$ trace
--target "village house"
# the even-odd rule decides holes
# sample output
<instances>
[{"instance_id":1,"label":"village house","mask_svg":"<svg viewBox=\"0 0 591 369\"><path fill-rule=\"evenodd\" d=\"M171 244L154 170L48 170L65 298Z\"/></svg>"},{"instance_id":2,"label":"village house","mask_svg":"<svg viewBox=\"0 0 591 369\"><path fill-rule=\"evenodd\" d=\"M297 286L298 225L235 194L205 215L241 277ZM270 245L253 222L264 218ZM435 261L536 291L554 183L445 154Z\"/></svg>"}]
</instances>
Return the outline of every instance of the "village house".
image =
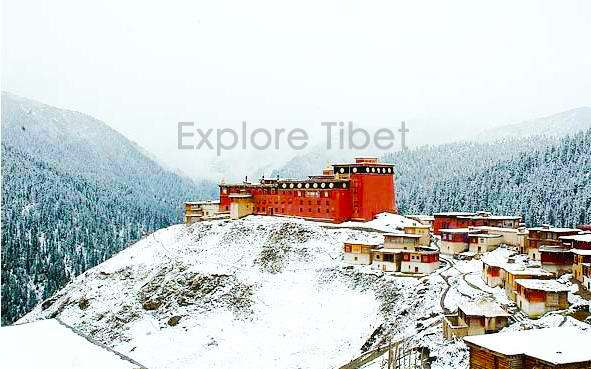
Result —
<instances>
[{"instance_id":1,"label":"village house","mask_svg":"<svg viewBox=\"0 0 591 369\"><path fill-rule=\"evenodd\" d=\"M520 279L516 281L516 302L518 307L527 315L531 318L536 318L540 317L546 313L552 311L567 309L569 305L568 298L568 294L569 288L555 280L525 279Z\"/></svg>"},{"instance_id":2,"label":"village house","mask_svg":"<svg viewBox=\"0 0 591 369\"><path fill-rule=\"evenodd\" d=\"M400 249L386 248L381 248L379 249L372 250L372 267L381 271L386 272L399 272L401 269L402 257L402 253Z\"/></svg>"},{"instance_id":3,"label":"village house","mask_svg":"<svg viewBox=\"0 0 591 369\"><path fill-rule=\"evenodd\" d=\"M431 250L409 251L405 250L401 252L402 256L400 271L408 273L414 273L429 274L435 271L439 266L439 251Z\"/></svg>"},{"instance_id":4,"label":"village house","mask_svg":"<svg viewBox=\"0 0 591 369\"><path fill-rule=\"evenodd\" d=\"M420 246L429 246L431 242L430 228L428 225L418 224L416 225L403 227L404 233L407 234L419 235L421 236L418 242Z\"/></svg>"},{"instance_id":5,"label":"village house","mask_svg":"<svg viewBox=\"0 0 591 369\"><path fill-rule=\"evenodd\" d=\"M469 368L474 369L523 368L548 369L552 368L571 369L591 368L591 351L588 346L591 339L591 333L572 327L560 327L556 328L534 329L520 331L493 333L495 334L465 337L464 341L469 349Z\"/></svg>"},{"instance_id":6,"label":"village house","mask_svg":"<svg viewBox=\"0 0 591 369\"><path fill-rule=\"evenodd\" d=\"M521 222L521 217L515 216L492 215L490 212L481 211L479 212L452 212L438 213L434 214L433 230L436 235L439 235L442 229L477 227L486 226L504 228L511 228L515 229L519 227Z\"/></svg>"},{"instance_id":7,"label":"village house","mask_svg":"<svg viewBox=\"0 0 591 369\"><path fill-rule=\"evenodd\" d=\"M525 242L525 248L524 252L527 253L528 257L533 260L540 260L539 248L541 245L552 246L559 246L563 241L559 238L563 236L575 235L581 232L579 229L569 228L562 228L552 227L548 225L542 225L544 226L529 229Z\"/></svg>"},{"instance_id":8,"label":"village house","mask_svg":"<svg viewBox=\"0 0 591 369\"><path fill-rule=\"evenodd\" d=\"M359 241L350 241L344 243L344 261L349 264L360 265L371 265L373 260L373 256L372 251L373 251L381 246L375 243L370 243Z\"/></svg>"},{"instance_id":9,"label":"village house","mask_svg":"<svg viewBox=\"0 0 591 369\"><path fill-rule=\"evenodd\" d=\"M586 263L591 263L591 233L586 232L581 234L559 237L563 247L571 249L573 257L572 262L572 274L579 282L583 283L582 265Z\"/></svg>"},{"instance_id":10,"label":"village house","mask_svg":"<svg viewBox=\"0 0 591 369\"><path fill-rule=\"evenodd\" d=\"M483 264L482 273L482 278L485 283L490 287L497 287L503 285L504 276L505 272L503 268L504 262L492 257L488 257L484 255L481 260Z\"/></svg>"},{"instance_id":11,"label":"village house","mask_svg":"<svg viewBox=\"0 0 591 369\"><path fill-rule=\"evenodd\" d=\"M583 283L584 281L583 265L591 263L591 250L577 249L572 249L573 259L572 271L573 277L579 281L579 282Z\"/></svg>"},{"instance_id":12,"label":"village house","mask_svg":"<svg viewBox=\"0 0 591 369\"><path fill-rule=\"evenodd\" d=\"M525 242L528 233L525 227L515 228L492 227L490 226L481 226L479 227L473 227L484 233L498 235L502 236L501 242L499 243L503 244L516 247L520 253L523 253Z\"/></svg>"},{"instance_id":13,"label":"village house","mask_svg":"<svg viewBox=\"0 0 591 369\"><path fill-rule=\"evenodd\" d=\"M468 250L469 248L469 235L472 234L478 233L479 231L475 229L463 228L456 228L452 229L440 229L441 239L441 246L440 251L445 254L456 255Z\"/></svg>"},{"instance_id":14,"label":"village house","mask_svg":"<svg viewBox=\"0 0 591 369\"><path fill-rule=\"evenodd\" d=\"M587 290L591 291L591 263L583 263L581 266L581 271L583 278L583 282L582 280L583 285Z\"/></svg>"},{"instance_id":15,"label":"village house","mask_svg":"<svg viewBox=\"0 0 591 369\"><path fill-rule=\"evenodd\" d=\"M196 202L185 202L184 207L184 224L190 224L204 220L213 219L220 216L219 209L219 201L200 201Z\"/></svg>"},{"instance_id":16,"label":"village house","mask_svg":"<svg viewBox=\"0 0 591 369\"><path fill-rule=\"evenodd\" d=\"M433 225L434 217L429 215L405 215L405 217L414 220L420 224L429 226L431 230L433 229Z\"/></svg>"},{"instance_id":17,"label":"village house","mask_svg":"<svg viewBox=\"0 0 591 369\"><path fill-rule=\"evenodd\" d=\"M396 233L384 234L384 243L382 248L372 250L372 265L377 269L384 271L429 274L436 270L439 266L439 252L431 248L420 245L424 235L418 234Z\"/></svg>"},{"instance_id":18,"label":"village house","mask_svg":"<svg viewBox=\"0 0 591 369\"><path fill-rule=\"evenodd\" d=\"M502 242L503 236L495 234L480 233L468 234L469 251L476 254L480 254L491 251L497 248Z\"/></svg>"},{"instance_id":19,"label":"village house","mask_svg":"<svg viewBox=\"0 0 591 369\"><path fill-rule=\"evenodd\" d=\"M543 269L553 273L557 276L567 273L571 273L573 268L573 254L571 249L563 247L562 245L541 245L539 247L540 261Z\"/></svg>"},{"instance_id":20,"label":"village house","mask_svg":"<svg viewBox=\"0 0 591 369\"><path fill-rule=\"evenodd\" d=\"M507 297L513 301L516 301L517 281L520 280L527 280L532 279L549 280L554 279L554 274L539 267L529 267L522 265L509 263L504 265L501 273L502 275L502 287L504 287Z\"/></svg>"},{"instance_id":21,"label":"village house","mask_svg":"<svg viewBox=\"0 0 591 369\"><path fill-rule=\"evenodd\" d=\"M384 236L384 248L404 250L415 250L422 245L420 242L422 235L418 234L396 233L385 233Z\"/></svg>"},{"instance_id":22,"label":"village house","mask_svg":"<svg viewBox=\"0 0 591 369\"><path fill-rule=\"evenodd\" d=\"M464 304L461 304L455 314L446 315L443 321L443 333L445 339L451 339L454 337L460 337L492 333L497 332L508 325L508 319L511 315L503 309L497 303L490 301L481 301Z\"/></svg>"}]
</instances>

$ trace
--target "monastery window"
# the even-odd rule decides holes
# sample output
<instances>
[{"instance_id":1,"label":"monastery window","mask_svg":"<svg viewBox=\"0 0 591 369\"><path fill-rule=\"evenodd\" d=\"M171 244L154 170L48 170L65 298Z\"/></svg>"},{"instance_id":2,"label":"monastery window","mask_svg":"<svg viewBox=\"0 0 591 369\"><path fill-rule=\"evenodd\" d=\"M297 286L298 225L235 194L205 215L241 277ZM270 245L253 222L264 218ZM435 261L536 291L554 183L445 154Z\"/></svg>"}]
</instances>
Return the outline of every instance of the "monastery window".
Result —
<instances>
[{"instance_id":1,"label":"monastery window","mask_svg":"<svg viewBox=\"0 0 591 369\"><path fill-rule=\"evenodd\" d=\"M328 208L326 209L326 213L329 213L330 212Z\"/></svg>"},{"instance_id":2,"label":"monastery window","mask_svg":"<svg viewBox=\"0 0 591 369\"><path fill-rule=\"evenodd\" d=\"M281 211L282 213L286 211L285 210L284 208L281 208Z\"/></svg>"},{"instance_id":3,"label":"monastery window","mask_svg":"<svg viewBox=\"0 0 591 369\"><path fill-rule=\"evenodd\" d=\"M309 212L310 212L311 214L312 210L310 207L308 211Z\"/></svg>"},{"instance_id":4,"label":"monastery window","mask_svg":"<svg viewBox=\"0 0 591 369\"><path fill-rule=\"evenodd\" d=\"M329 205L329 201L327 199L326 201L326 205L328 206Z\"/></svg>"},{"instance_id":5,"label":"monastery window","mask_svg":"<svg viewBox=\"0 0 591 369\"><path fill-rule=\"evenodd\" d=\"M299 210L299 212L303 212L303 208L300 207Z\"/></svg>"},{"instance_id":6,"label":"monastery window","mask_svg":"<svg viewBox=\"0 0 591 369\"><path fill-rule=\"evenodd\" d=\"M300 200L300 205L303 205L304 201L303 203L303 200Z\"/></svg>"},{"instance_id":7,"label":"monastery window","mask_svg":"<svg viewBox=\"0 0 591 369\"><path fill-rule=\"evenodd\" d=\"M319 209L318 207L317 212L320 213L320 208Z\"/></svg>"}]
</instances>

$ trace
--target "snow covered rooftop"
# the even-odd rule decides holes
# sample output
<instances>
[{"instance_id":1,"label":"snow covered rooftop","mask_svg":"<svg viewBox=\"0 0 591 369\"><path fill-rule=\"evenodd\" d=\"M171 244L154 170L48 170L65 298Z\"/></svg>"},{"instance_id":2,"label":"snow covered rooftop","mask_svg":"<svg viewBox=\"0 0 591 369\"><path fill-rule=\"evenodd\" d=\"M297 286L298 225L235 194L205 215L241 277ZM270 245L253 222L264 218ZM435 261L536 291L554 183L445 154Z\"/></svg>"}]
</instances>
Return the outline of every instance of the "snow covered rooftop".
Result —
<instances>
[{"instance_id":1,"label":"snow covered rooftop","mask_svg":"<svg viewBox=\"0 0 591 369\"><path fill-rule=\"evenodd\" d=\"M469 228L474 229L490 232L511 233L521 233L526 234L527 230L524 228L520 229L510 228L497 227L489 226L475 226Z\"/></svg>"},{"instance_id":2,"label":"snow covered rooftop","mask_svg":"<svg viewBox=\"0 0 591 369\"><path fill-rule=\"evenodd\" d=\"M477 233L476 233L474 234L470 234L469 237L489 238L498 238L502 237L502 235L496 234Z\"/></svg>"},{"instance_id":3,"label":"snow covered rooftop","mask_svg":"<svg viewBox=\"0 0 591 369\"><path fill-rule=\"evenodd\" d=\"M509 273L514 275L541 276L553 276L553 273L550 272L539 267L528 267L518 264L507 264L501 267Z\"/></svg>"},{"instance_id":4,"label":"snow covered rooftop","mask_svg":"<svg viewBox=\"0 0 591 369\"><path fill-rule=\"evenodd\" d=\"M36 321L32 323L4 327L0 329L0 357L5 368L33 368L56 369L97 369L101 368L118 369L136 369L142 366L123 358L114 352L92 343L55 319Z\"/></svg>"},{"instance_id":5,"label":"snow covered rooftop","mask_svg":"<svg viewBox=\"0 0 591 369\"><path fill-rule=\"evenodd\" d=\"M406 215L407 218L416 220L425 221L433 221L434 219L434 217L430 215L413 214L411 215Z\"/></svg>"},{"instance_id":6,"label":"snow covered rooftop","mask_svg":"<svg viewBox=\"0 0 591 369\"><path fill-rule=\"evenodd\" d=\"M457 308L466 315L473 316L495 317L502 316L512 316L503 309L496 303L491 301L481 300L481 301L463 304Z\"/></svg>"},{"instance_id":7,"label":"snow covered rooftop","mask_svg":"<svg viewBox=\"0 0 591 369\"><path fill-rule=\"evenodd\" d=\"M505 355L526 355L532 357L554 364L559 364L578 363L591 361L591 350L589 350L589 342L591 342L591 333L579 329L574 327L561 327L557 328L536 329L506 333L507 332L465 337L464 341L470 344L476 345Z\"/></svg>"},{"instance_id":8,"label":"snow covered rooftop","mask_svg":"<svg viewBox=\"0 0 591 369\"><path fill-rule=\"evenodd\" d=\"M440 232L443 233L474 233L478 232L478 230L466 228L453 228L449 229L440 229Z\"/></svg>"},{"instance_id":9,"label":"snow covered rooftop","mask_svg":"<svg viewBox=\"0 0 591 369\"><path fill-rule=\"evenodd\" d=\"M577 232L581 232L581 230L573 228L550 227L532 227L534 228L529 228L530 231L543 231L555 233L560 233Z\"/></svg>"},{"instance_id":10,"label":"snow covered rooftop","mask_svg":"<svg viewBox=\"0 0 591 369\"><path fill-rule=\"evenodd\" d=\"M458 217L459 216L471 216L476 215L476 213L470 212L440 212L442 213L437 213L433 214L434 217L439 216L454 216Z\"/></svg>"},{"instance_id":11,"label":"snow covered rooftop","mask_svg":"<svg viewBox=\"0 0 591 369\"><path fill-rule=\"evenodd\" d=\"M219 205L221 201L217 200L204 200L202 201L195 201L185 202L186 205Z\"/></svg>"},{"instance_id":12,"label":"snow covered rooftop","mask_svg":"<svg viewBox=\"0 0 591 369\"><path fill-rule=\"evenodd\" d=\"M567 241L576 241L587 242L591 242L591 233L582 233L582 234L563 236L560 237L560 240Z\"/></svg>"},{"instance_id":13,"label":"snow covered rooftop","mask_svg":"<svg viewBox=\"0 0 591 369\"><path fill-rule=\"evenodd\" d=\"M519 279L515 282L525 288L544 291L549 292L569 292L570 288L560 283L555 280L549 280L527 279Z\"/></svg>"},{"instance_id":14,"label":"snow covered rooftop","mask_svg":"<svg viewBox=\"0 0 591 369\"><path fill-rule=\"evenodd\" d=\"M380 242L374 242L367 240L348 240L343 243L347 244L362 245L376 247L382 246Z\"/></svg>"},{"instance_id":15,"label":"snow covered rooftop","mask_svg":"<svg viewBox=\"0 0 591 369\"><path fill-rule=\"evenodd\" d=\"M571 250L574 254L583 256L587 256L591 255L591 250L579 249L573 249Z\"/></svg>"},{"instance_id":16,"label":"snow covered rooftop","mask_svg":"<svg viewBox=\"0 0 591 369\"><path fill-rule=\"evenodd\" d=\"M401 233L387 233L383 235L385 236L383 237L394 237L411 238L415 238L417 239L422 237L422 235L415 234Z\"/></svg>"},{"instance_id":17,"label":"snow covered rooftop","mask_svg":"<svg viewBox=\"0 0 591 369\"><path fill-rule=\"evenodd\" d=\"M566 248L560 245L540 245L539 250L541 252L561 253L571 253L571 249Z\"/></svg>"}]
</instances>

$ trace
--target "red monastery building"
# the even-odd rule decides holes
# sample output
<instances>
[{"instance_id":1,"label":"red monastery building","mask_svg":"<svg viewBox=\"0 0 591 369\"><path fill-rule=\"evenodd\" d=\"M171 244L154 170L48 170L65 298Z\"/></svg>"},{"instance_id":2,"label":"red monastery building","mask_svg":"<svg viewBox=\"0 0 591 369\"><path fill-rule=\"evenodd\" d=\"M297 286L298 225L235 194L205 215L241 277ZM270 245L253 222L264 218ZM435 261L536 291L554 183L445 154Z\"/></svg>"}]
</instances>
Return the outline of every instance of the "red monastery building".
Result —
<instances>
[{"instance_id":1,"label":"red monastery building","mask_svg":"<svg viewBox=\"0 0 591 369\"><path fill-rule=\"evenodd\" d=\"M239 218L248 214L263 215L290 216L336 223L350 220L361 221L370 221L378 214L384 212L396 213L395 185L393 165L378 163L377 158L356 158L355 163L335 164L324 170L322 175L312 176L304 180L280 179L261 179L259 183L244 182L237 184L220 183L220 212L229 212L232 218ZM242 195L239 202L236 195Z\"/></svg>"}]
</instances>

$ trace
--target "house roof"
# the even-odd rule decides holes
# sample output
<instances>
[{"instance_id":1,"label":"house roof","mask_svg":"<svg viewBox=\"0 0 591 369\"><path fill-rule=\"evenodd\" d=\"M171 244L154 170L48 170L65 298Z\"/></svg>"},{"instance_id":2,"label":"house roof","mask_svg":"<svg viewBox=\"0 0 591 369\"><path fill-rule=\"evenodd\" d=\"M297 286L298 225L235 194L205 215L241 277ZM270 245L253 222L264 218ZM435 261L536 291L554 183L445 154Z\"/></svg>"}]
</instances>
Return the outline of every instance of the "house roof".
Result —
<instances>
[{"instance_id":1,"label":"house roof","mask_svg":"<svg viewBox=\"0 0 591 369\"><path fill-rule=\"evenodd\" d=\"M473 237L488 238L501 238L502 236L503 235L493 234L480 233L476 233L474 234L470 234L469 237Z\"/></svg>"},{"instance_id":2,"label":"house roof","mask_svg":"<svg viewBox=\"0 0 591 369\"><path fill-rule=\"evenodd\" d=\"M186 205L219 205L220 203L220 201L216 200L206 200L202 201L199 201L185 202Z\"/></svg>"},{"instance_id":3,"label":"house roof","mask_svg":"<svg viewBox=\"0 0 591 369\"><path fill-rule=\"evenodd\" d=\"M479 230L467 228L453 228L449 229L440 229L440 232L445 233L475 233L479 232Z\"/></svg>"},{"instance_id":4,"label":"house roof","mask_svg":"<svg viewBox=\"0 0 591 369\"><path fill-rule=\"evenodd\" d=\"M406 215L404 216L411 219L415 219L427 221L433 221L434 219L434 217L430 215L413 214L411 215Z\"/></svg>"},{"instance_id":5,"label":"house roof","mask_svg":"<svg viewBox=\"0 0 591 369\"><path fill-rule=\"evenodd\" d=\"M525 288L544 291L549 292L568 292L570 288L564 285L560 283L555 280L550 280L528 279L519 279L515 282Z\"/></svg>"},{"instance_id":6,"label":"house roof","mask_svg":"<svg viewBox=\"0 0 591 369\"><path fill-rule=\"evenodd\" d=\"M420 238L424 236L416 234L400 233L386 233L382 235L385 237L396 237L413 238Z\"/></svg>"},{"instance_id":7,"label":"house roof","mask_svg":"<svg viewBox=\"0 0 591 369\"><path fill-rule=\"evenodd\" d=\"M591 233L582 233L582 234L563 236L560 237L560 240L575 241L587 242L591 242Z\"/></svg>"},{"instance_id":8,"label":"house roof","mask_svg":"<svg viewBox=\"0 0 591 369\"><path fill-rule=\"evenodd\" d=\"M564 246L558 245L540 245L539 250L541 252L560 253L572 253L571 249L563 247Z\"/></svg>"},{"instance_id":9,"label":"house roof","mask_svg":"<svg viewBox=\"0 0 591 369\"><path fill-rule=\"evenodd\" d=\"M348 240L344 242L346 244L350 244L361 245L377 247L381 246L381 243L379 242L362 241L354 240Z\"/></svg>"},{"instance_id":10,"label":"house roof","mask_svg":"<svg viewBox=\"0 0 591 369\"><path fill-rule=\"evenodd\" d=\"M559 364L578 363L591 361L591 350L589 350L589 343L591 340L591 333L574 327L559 327L557 328L533 329L529 330L512 332L503 332L499 333L464 337L464 341L504 355L526 355L532 357L554 364Z\"/></svg>"},{"instance_id":11,"label":"house roof","mask_svg":"<svg viewBox=\"0 0 591 369\"><path fill-rule=\"evenodd\" d=\"M503 316L512 316L501 307L501 306L496 303L491 301L481 300L481 301L464 304L458 307L465 315L474 316L494 317Z\"/></svg>"},{"instance_id":12,"label":"house roof","mask_svg":"<svg viewBox=\"0 0 591 369\"><path fill-rule=\"evenodd\" d=\"M462 216L471 216L476 215L476 213L470 212L439 212L441 213L437 213L433 214L434 217L439 216L453 216L457 217Z\"/></svg>"},{"instance_id":13,"label":"house roof","mask_svg":"<svg viewBox=\"0 0 591 369\"><path fill-rule=\"evenodd\" d=\"M583 249L571 249L571 252L577 255L586 256L587 256L591 255L591 250Z\"/></svg>"},{"instance_id":14,"label":"house roof","mask_svg":"<svg viewBox=\"0 0 591 369\"><path fill-rule=\"evenodd\" d=\"M539 268L526 267L522 265L514 264L507 264L502 266L504 270L511 274L525 276L523 275L532 276L553 276L553 273L538 267Z\"/></svg>"},{"instance_id":15,"label":"house roof","mask_svg":"<svg viewBox=\"0 0 591 369\"><path fill-rule=\"evenodd\" d=\"M545 228L547 227L532 227L534 228L529 228L530 231L543 231L555 233L560 233L577 232L581 232L581 230L579 229L571 228L551 227Z\"/></svg>"}]
</instances>

